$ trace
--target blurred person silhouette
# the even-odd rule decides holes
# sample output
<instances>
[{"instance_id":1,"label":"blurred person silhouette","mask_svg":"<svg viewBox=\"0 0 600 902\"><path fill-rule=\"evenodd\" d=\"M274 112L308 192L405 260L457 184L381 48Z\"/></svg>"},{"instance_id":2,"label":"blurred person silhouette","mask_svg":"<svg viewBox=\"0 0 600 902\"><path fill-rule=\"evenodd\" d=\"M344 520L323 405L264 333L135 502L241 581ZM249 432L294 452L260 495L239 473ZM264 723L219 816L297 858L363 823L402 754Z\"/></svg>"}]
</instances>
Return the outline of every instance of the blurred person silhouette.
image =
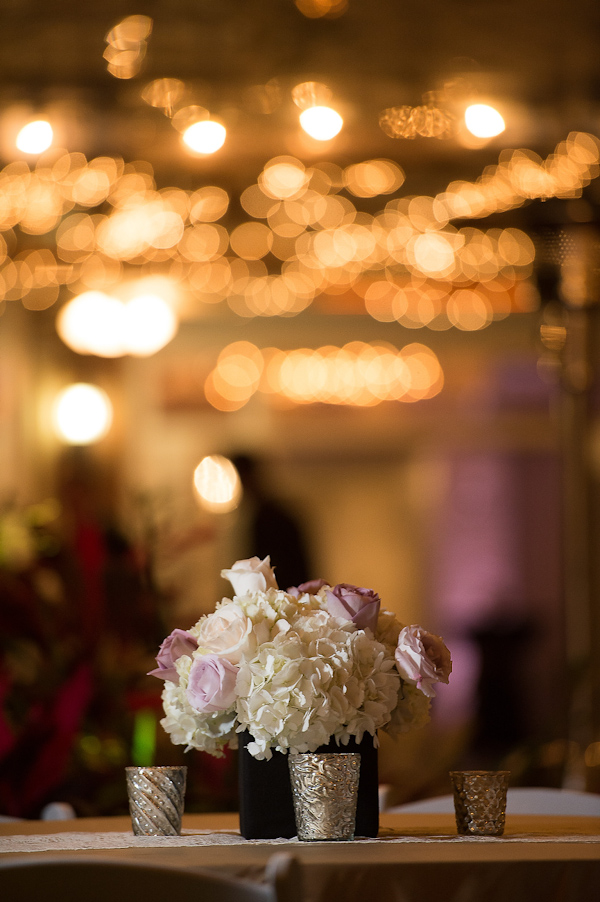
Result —
<instances>
[{"instance_id":1,"label":"blurred person silhouette","mask_svg":"<svg viewBox=\"0 0 600 902\"><path fill-rule=\"evenodd\" d=\"M299 517L271 493L267 487L264 475L264 464L249 454L241 453L231 458L239 474L243 491L242 501L238 509L240 526L236 553L239 560L255 556L263 558L269 555L274 568L278 584L283 589L300 584L313 577L313 569L304 527Z\"/></svg>"},{"instance_id":2,"label":"blurred person silhouette","mask_svg":"<svg viewBox=\"0 0 600 902\"><path fill-rule=\"evenodd\" d=\"M487 762L490 767L498 767L507 754L530 738L526 699L522 686L527 684L526 662L532 644L540 633L532 618L496 614L472 629L471 636L479 651L481 666L477 689L477 703L472 750L479 761Z\"/></svg>"}]
</instances>

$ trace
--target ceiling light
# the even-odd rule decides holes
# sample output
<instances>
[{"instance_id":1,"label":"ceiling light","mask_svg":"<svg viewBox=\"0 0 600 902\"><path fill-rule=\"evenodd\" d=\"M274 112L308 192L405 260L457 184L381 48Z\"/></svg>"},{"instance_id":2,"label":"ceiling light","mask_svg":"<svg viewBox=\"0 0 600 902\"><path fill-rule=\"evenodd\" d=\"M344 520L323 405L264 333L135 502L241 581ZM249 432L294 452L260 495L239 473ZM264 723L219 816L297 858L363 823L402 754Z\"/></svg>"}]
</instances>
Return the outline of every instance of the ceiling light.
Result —
<instances>
[{"instance_id":1,"label":"ceiling light","mask_svg":"<svg viewBox=\"0 0 600 902\"><path fill-rule=\"evenodd\" d=\"M45 120L35 120L25 125L20 131L16 139L16 147L21 151L25 153L35 155L40 154L47 150L51 145L53 140L53 131L50 123Z\"/></svg>"},{"instance_id":2,"label":"ceiling light","mask_svg":"<svg viewBox=\"0 0 600 902\"><path fill-rule=\"evenodd\" d=\"M503 118L499 112L494 108L485 104L475 104L468 107L465 112L465 124L467 128L475 137L482 138L491 138L497 136L505 130L505 123Z\"/></svg>"},{"instance_id":3,"label":"ceiling light","mask_svg":"<svg viewBox=\"0 0 600 902\"><path fill-rule=\"evenodd\" d=\"M223 125L211 119L197 122L188 127L183 135L183 139L186 145L192 150L197 153L208 155L214 153L222 147L226 138L226 130Z\"/></svg>"},{"instance_id":4,"label":"ceiling light","mask_svg":"<svg viewBox=\"0 0 600 902\"><path fill-rule=\"evenodd\" d=\"M326 141L331 139L339 133L343 125L343 119L336 111L329 107L323 106L313 106L303 111L300 115L300 123L305 132L315 139L321 141Z\"/></svg>"},{"instance_id":5,"label":"ceiling light","mask_svg":"<svg viewBox=\"0 0 600 902\"><path fill-rule=\"evenodd\" d=\"M96 442L107 434L112 421L112 405L106 393L95 386L84 383L76 383L69 386L59 393L54 405L53 416L55 432L60 439L71 445L86 445Z\"/></svg>"}]
</instances>

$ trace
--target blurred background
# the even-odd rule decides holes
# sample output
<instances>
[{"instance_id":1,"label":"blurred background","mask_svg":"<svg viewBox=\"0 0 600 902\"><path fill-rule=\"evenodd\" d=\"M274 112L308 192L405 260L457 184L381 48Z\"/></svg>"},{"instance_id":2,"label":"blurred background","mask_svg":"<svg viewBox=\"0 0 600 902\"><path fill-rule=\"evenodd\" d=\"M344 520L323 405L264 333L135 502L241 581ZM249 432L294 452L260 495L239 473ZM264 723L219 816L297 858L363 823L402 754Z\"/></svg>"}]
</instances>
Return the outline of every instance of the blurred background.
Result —
<instances>
[{"instance_id":1,"label":"blurred background","mask_svg":"<svg viewBox=\"0 0 600 902\"><path fill-rule=\"evenodd\" d=\"M236 809L235 755L219 760L171 746L161 728L160 682L145 675L165 634L191 625L230 590L218 573L241 557L270 554L282 588L315 577L374 588L403 623L420 623L446 638L455 670L435 701L431 725L392 743L382 736L379 774L393 804L447 791L450 767L505 765L517 784L600 790L599 527L598 347L600 156L600 8L594 1L404 0L219 0L109 0L84 9L72 0L4 0L0 22L0 814L36 818L49 802L67 802L80 816L126 812L125 764L188 763L188 810Z\"/></svg>"}]
</instances>

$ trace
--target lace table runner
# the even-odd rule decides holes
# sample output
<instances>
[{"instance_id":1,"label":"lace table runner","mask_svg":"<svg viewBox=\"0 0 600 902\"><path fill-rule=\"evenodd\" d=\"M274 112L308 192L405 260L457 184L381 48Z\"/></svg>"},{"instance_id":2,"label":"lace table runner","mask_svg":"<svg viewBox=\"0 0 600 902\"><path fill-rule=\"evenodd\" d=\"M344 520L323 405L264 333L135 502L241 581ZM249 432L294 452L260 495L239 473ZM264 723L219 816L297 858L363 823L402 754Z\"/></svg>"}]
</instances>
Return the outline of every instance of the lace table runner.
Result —
<instances>
[{"instance_id":1,"label":"lace table runner","mask_svg":"<svg viewBox=\"0 0 600 902\"><path fill-rule=\"evenodd\" d=\"M203 832L184 830L183 835L174 837L156 836L136 836L129 832L99 832L95 833L71 832L31 835L21 835L0 837L0 853L90 850L101 850L156 847L166 848L228 845L243 844L294 845L298 843L298 839L246 840L237 833L229 831ZM433 843L437 844L456 843L585 843L600 844L600 835L574 835L516 834L499 837L446 835L425 837L421 836L397 835L389 833L376 839L360 838L353 843Z\"/></svg>"}]
</instances>

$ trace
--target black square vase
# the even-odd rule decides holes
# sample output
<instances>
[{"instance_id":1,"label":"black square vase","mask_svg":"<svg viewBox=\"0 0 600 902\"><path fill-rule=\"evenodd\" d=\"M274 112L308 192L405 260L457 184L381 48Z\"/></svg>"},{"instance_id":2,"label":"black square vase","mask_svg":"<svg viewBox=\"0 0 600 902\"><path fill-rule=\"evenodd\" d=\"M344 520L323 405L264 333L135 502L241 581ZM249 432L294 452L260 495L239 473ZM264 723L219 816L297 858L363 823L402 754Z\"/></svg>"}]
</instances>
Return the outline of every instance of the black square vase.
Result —
<instances>
[{"instance_id":1,"label":"black square vase","mask_svg":"<svg viewBox=\"0 0 600 902\"><path fill-rule=\"evenodd\" d=\"M275 751L270 760L256 760L245 748L254 739L248 731L239 734L239 801L241 834L247 839L291 838L296 835L296 830L287 755ZM366 734L360 744L352 738L346 746L338 746L333 739L329 744L318 748L316 752L357 752L361 754L361 762L355 836L377 837L379 827L378 784L378 754L371 736Z\"/></svg>"}]
</instances>

